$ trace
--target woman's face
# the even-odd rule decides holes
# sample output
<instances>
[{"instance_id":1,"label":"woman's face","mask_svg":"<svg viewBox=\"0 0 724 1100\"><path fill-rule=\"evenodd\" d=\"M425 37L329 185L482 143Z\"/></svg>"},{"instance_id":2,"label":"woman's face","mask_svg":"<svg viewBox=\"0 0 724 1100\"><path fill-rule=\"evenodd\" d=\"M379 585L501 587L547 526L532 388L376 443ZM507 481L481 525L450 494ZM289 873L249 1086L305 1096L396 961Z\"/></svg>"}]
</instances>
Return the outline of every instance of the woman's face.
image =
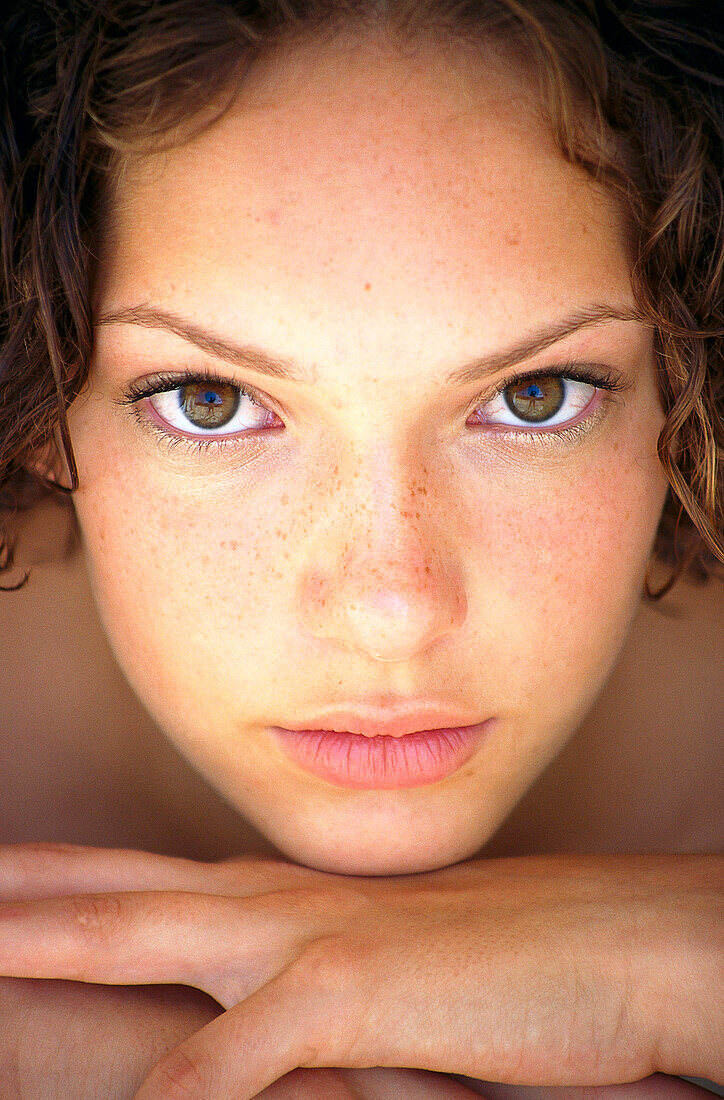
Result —
<instances>
[{"instance_id":1,"label":"woman's face","mask_svg":"<svg viewBox=\"0 0 724 1100\"><path fill-rule=\"evenodd\" d=\"M663 415L657 399L651 329L624 316L633 307L627 247L619 211L606 193L559 155L521 78L491 57L484 65L426 48L406 55L375 43L305 46L255 65L231 111L187 144L131 162L119 185L96 291L98 321L90 387L72 406L69 423L81 481L74 498L98 605L119 662L143 702L176 746L288 859L340 874L392 874L436 869L476 854L576 729L607 678L634 616L667 485L655 453ZM433 781L350 785L309 772L282 749L271 727L331 728L336 707L367 719L414 714L426 703L450 710L437 721L423 715L417 728L487 722L465 763ZM564 381L544 371L591 375L595 382ZM140 398L147 381L168 392ZM511 385L516 373L544 375ZM618 379L618 392L598 387Z\"/></svg>"}]
</instances>

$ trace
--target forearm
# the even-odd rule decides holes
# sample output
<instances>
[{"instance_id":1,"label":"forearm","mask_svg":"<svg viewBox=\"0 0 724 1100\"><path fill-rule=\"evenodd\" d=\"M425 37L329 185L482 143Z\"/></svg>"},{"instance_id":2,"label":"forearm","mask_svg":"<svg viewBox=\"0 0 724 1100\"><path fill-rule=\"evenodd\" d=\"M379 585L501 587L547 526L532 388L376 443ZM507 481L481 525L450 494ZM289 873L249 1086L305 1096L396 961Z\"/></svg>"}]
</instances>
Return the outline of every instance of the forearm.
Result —
<instances>
[{"instance_id":1,"label":"forearm","mask_svg":"<svg viewBox=\"0 0 724 1100\"><path fill-rule=\"evenodd\" d=\"M472 1083L468 1077L455 1077L487 1100L708 1100L712 1100L713 1094L687 1081L657 1073L635 1082L596 1086L522 1086L482 1081Z\"/></svg>"},{"instance_id":2,"label":"forearm","mask_svg":"<svg viewBox=\"0 0 724 1100\"><path fill-rule=\"evenodd\" d=\"M682 855L681 862L671 868L672 903L667 919L643 931L640 974L631 985L636 1007L650 1022L654 1068L664 1074L698 1077L720 1082L724 1080L724 856L717 854Z\"/></svg>"},{"instance_id":3,"label":"forearm","mask_svg":"<svg viewBox=\"0 0 724 1100\"><path fill-rule=\"evenodd\" d=\"M217 1016L221 1009L207 996L192 988L175 986L113 987L58 980L0 978L0 1077L3 1081L2 1100L66 1100L68 1096L91 1097L95 1100L130 1100L158 1058Z\"/></svg>"}]
</instances>

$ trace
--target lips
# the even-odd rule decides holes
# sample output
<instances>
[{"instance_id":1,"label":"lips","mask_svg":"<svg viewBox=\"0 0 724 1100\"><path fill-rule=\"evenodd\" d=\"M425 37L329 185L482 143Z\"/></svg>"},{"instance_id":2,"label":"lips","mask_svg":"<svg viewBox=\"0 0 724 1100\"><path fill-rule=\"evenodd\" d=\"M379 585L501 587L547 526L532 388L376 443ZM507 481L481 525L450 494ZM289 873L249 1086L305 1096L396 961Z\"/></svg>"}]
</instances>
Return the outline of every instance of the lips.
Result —
<instances>
[{"instance_id":1,"label":"lips","mask_svg":"<svg viewBox=\"0 0 724 1100\"><path fill-rule=\"evenodd\" d=\"M382 735L366 736L353 733L311 730L293 731L279 727L270 727L269 733L283 753L303 770L339 787L363 789L393 789L425 786L438 782L459 771L488 737L495 725L493 718L477 725L410 733L396 737Z\"/></svg>"},{"instance_id":2,"label":"lips","mask_svg":"<svg viewBox=\"0 0 724 1100\"><path fill-rule=\"evenodd\" d=\"M399 703L388 707L373 706L363 703L347 708L329 708L300 723L283 722L282 728L299 732L305 731L351 733L370 738L384 736L398 738L414 733L472 726L481 721L480 716L471 716L448 706L431 702L409 704L403 708Z\"/></svg>"}]
</instances>

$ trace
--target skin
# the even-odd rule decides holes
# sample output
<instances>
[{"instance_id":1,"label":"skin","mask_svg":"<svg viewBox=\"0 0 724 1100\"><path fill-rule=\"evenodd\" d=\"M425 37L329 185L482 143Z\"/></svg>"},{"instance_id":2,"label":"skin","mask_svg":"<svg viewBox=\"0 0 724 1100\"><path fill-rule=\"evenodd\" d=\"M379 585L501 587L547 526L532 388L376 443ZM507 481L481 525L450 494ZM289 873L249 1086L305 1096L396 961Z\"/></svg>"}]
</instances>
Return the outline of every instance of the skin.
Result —
<instances>
[{"instance_id":1,"label":"skin","mask_svg":"<svg viewBox=\"0 0 724 1100\"><path fill-rule=\"evenodd\" d=\"M438 869L476 854L579 726L610 673L636 612L667 486L654 449L663 418L655 386L652 331L634 320L585 327L518 366L458 389L444 383L447 373L476 357L494 355L592 302L633 307L624 223L612 199L558 153L527 89L502 61L393 50L379 41L304 46L256 65L231 109L214 125L178 148L131 160L117 187L96 290L98 317L150 302L238 342L258 345L315 373L313 383L270 378L224 362L171 333L131 323L98 325L89 389L71 406L69 424L81 482L74 499L96 602L116 657L140 699L178 749L279 850L299 864L344 874L393 874ZM497 727L462 769L434 785L399 790L349 790L303 773L274 746L266 728L306 721L322 706L386 692L454 702L475 722L495 715ZM169 448L118 403L127 385L160 370L197 372L205 367L255 387L278 426L214 451ZM625 389L605 403L605 414L577 441L527 439L470 420L507 376L570 361L602 362L622 374Z\"/></svg>"}]
</instances>

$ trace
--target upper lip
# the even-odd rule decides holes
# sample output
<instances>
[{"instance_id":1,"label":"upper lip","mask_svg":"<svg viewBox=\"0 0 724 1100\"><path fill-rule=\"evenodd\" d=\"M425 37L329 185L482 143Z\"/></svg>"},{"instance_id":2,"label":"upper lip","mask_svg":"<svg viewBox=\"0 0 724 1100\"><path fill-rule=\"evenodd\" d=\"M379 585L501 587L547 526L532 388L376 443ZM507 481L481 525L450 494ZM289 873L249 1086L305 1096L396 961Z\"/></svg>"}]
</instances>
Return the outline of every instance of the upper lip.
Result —
<instances>
[{"instance_id":1,"label":"upper lip","mask_svg":"<svg viewBox=\"0 0 724 1100\"><path fill-rule=\"evenodd\" d=\"M449 705L420 701L411 701L405 705L397 702L383 707L362 702L341 707L331 707L301 723L288 723L284 728L297 731L329 731L353 733L367 737L384 736L400 737L413 732L424 732L435 729L447 729L477 724L481 719L471 719Z\"/></svg>"}]
</instances>

